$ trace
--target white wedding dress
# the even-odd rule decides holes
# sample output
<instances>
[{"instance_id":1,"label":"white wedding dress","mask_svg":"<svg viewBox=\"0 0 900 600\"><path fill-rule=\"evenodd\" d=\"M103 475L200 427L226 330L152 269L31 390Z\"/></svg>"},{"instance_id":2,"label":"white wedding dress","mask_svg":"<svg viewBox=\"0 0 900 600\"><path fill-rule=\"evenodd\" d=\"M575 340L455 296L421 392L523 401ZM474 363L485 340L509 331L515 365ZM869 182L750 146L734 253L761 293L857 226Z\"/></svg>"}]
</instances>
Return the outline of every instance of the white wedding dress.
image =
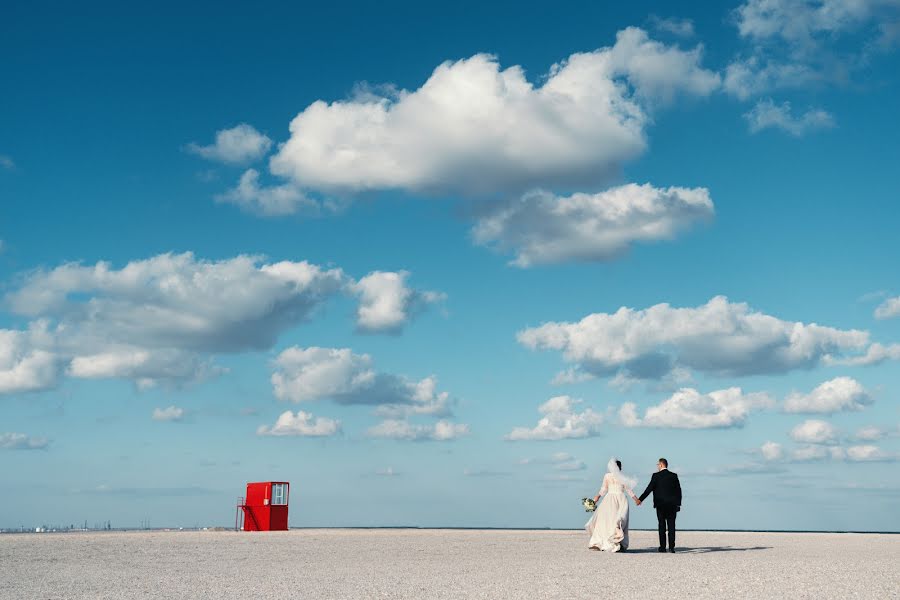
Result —
<instances>
[{"instance_id":1,"label":"white wedding dress","mask_svg":"<svg viewBox=\"0 0 900 600\"><path fill-rule=\"evenodd\" d=\"M602 487L598 494L604 497L584 527L590 536L589 548L595 548L602 551L615 552L627 549L629 544L629 497L636 498L631 488L634 484L622 475L614 461L610 461L615 472L611 472L605 475Z\"/></svg>"}]
</instances>

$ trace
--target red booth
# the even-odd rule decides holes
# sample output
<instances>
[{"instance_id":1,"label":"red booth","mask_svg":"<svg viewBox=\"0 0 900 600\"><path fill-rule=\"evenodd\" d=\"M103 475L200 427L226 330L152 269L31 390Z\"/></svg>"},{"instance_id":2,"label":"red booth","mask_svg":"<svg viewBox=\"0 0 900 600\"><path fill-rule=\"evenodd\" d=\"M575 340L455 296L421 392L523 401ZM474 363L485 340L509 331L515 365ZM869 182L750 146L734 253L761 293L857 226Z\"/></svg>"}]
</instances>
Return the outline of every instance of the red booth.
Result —
<instances>
[{"instance_id":1,"label":"red booth","mask_svg":"<svg viewBox=\"0 0 900 600\"><path fill-rule=\"evenodd\" d=\"M288 531L288 520L289 482L257 482L247 484L246 497L239 505L239 510L243 511L243 531Z\"/></svg>"}]
</instances>

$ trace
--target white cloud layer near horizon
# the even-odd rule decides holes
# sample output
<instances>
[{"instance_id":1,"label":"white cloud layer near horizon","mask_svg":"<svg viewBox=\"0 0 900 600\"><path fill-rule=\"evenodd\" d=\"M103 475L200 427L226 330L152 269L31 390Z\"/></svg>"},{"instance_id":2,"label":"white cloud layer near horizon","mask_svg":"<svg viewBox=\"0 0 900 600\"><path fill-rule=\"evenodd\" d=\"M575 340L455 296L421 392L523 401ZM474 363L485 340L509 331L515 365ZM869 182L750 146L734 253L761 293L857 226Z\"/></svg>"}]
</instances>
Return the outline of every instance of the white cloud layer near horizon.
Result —
<instances>
[{"instance_id":1,"label":"white cloud layer near horizon","mask_svg":"<svg viewBox=\"0 0 900 600\"><path fill-rule=\"evenodd\" d=\"M713 217L714 207L706 188L656 188L650 185L627 184L594 194L577 193L564 198L543 190L535 190L502 205L492 212L479 217L472 231L474 241L502 252L513 252L516 256L512 264L519 267L575 261L605 261L613 259L625 252L633 243L666 240L698 223L708 221Z\"/></svg>"},{"instance_id":2,"label":"white cloud layer near horizon","mask_svg":"<svg viewBox=\"0 0 900 600\"><path fill-rule=\"evenodd\" d=\"M723 296L716 296L704 305L693 308L676 308L664 303L641 310L623 307L612 313L593 313L576 322L552 322L522 330L517 335L518 343L531 350L558 350L566 362L574 364L575 370L566 374L571 378L582 372L598 376L620 375L639 380L660 380L679 368L722 376L740 376L783 373L844 360L865 360L867 365L893 357L885 355L866 360L867 354L874 346L867 331L845 330L808 323L786 321L751 309L747 303L733 303Z\"/></svg>"},{"instance_id":3,"label":"white cloud layer near horizon","mask_svg":"<svg viewBox=\"0 0 900 600\"><path fill-rule=\"evenodd\" d=\"M185 409L172 405L165 408L155 408L151 416L152 420L162 422L176 422L183 421L185 417Z\"/></svg>"},{"instance_id":4,"label":"white cloud layer near horizon","mask_svg":"<svg viewBox=\"0 0 900 600\"><path fill-rule=\"evenodd\" d=\"M46 449L49 445L49 440L44 437L38 437L16 432L7 432L5 433L0 433L0 449L5 450L39 450Z\"/></svg>"}]
</instances>

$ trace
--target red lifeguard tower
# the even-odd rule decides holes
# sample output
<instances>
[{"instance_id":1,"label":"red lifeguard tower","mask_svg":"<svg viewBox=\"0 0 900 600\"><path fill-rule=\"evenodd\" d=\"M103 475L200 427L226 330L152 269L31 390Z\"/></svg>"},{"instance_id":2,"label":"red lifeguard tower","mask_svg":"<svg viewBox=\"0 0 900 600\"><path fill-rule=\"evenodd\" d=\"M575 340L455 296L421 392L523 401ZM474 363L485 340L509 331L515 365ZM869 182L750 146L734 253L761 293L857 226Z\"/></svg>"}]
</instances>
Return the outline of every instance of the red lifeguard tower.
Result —
<instances>
[{"instance_id":1,"label":"red lifeguard tower","mask_svg":"<svg viewBox=\"0 0 900 600\"><path fill-rule=\"evenodd\" d=\"M236 530L243 515L242 531L288 531L288 520L289 482L256 482L247 484L246 497L239 500L236 513Z\"/></svg>"}]
</instances>

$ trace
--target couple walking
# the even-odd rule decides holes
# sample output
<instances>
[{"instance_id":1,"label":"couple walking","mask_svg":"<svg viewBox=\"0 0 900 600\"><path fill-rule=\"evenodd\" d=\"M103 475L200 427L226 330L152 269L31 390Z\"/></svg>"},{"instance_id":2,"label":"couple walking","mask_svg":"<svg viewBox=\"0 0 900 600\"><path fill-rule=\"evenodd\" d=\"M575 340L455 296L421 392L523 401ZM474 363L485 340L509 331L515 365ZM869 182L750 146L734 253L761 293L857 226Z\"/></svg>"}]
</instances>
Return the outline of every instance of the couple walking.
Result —
<instances>
[{"instance_id":1,"label":"couple walking","mask_svg":"<svg viewBox=\"0 0 900 600\"><path fill-rule=\"evenodd\" d=\"M681 506L682 494L678 476L668 470L668 461L664 458L660 458L657 464L657 472L653 474L647 488L639 498L632 491L638 481L623 475L621 468L621 462L612 457L608 464L608 472L604 477L601 489L593 500L599 503L585 528L590 535L589 549L613 552L626 551L629 543L628 531L629 515L628 494L639 507L649 494L653 493L653 503L657 513L659 532L659 552L666 552L666 535L668 530L668 552L675 552L675 527L676 515ZM603 500L599 502L601 495Z\"/></svg>"}]
</instances>

